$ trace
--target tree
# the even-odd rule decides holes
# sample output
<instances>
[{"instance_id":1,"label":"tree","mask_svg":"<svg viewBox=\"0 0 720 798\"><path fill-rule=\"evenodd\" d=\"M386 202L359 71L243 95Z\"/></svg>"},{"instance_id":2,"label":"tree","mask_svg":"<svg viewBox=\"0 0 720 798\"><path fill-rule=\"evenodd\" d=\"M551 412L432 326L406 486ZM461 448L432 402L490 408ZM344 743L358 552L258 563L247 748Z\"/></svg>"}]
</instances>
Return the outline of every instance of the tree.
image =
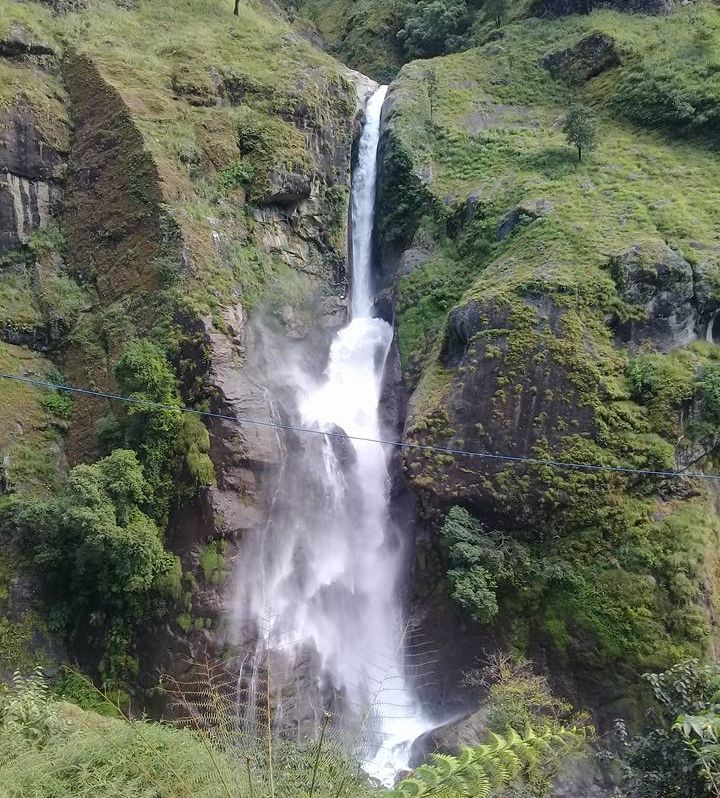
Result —
<instances>
[{"instance_id":1,"label":"tree","mask_svg":"<svg viewBox=\"0 0 720 798\"><path fill-rule=\"evenodd\" d=\"M398 31L397 36L409 55L415 57L431 57L444 54L452 50L460 49L464 42L466 33L470 24L470 14L465 0L420 0L413 8L412 16L407 18L402 29Z\"/></svg>"},{"instance_id":2,"label":"tree","mask_svg":"<svg viewBox=\"0 0 720 798\"><path fill-rule=\"evenodd\" d=\"M690 798L701 798L720 794L720 747L717 742L720 731L720 665L701 663L697 660L689 660L678 664L661 674L646 674L644 678L650 683L656 702L649 714L644 732L628 740L622 722L618 722L617 726L621 749L620 760L625 773L625 794L630 798L663 798L674 795Z\"/></svg>"},{"instance_id":3,"label":"tree","mask_svg":"<svg viewBox=\"0 0 720 798\"><path fill-rule=\"evenodd\" d=\"M233 12L235 16L239 16L239 8L240 0L235 0L234 5L234 10Z\"/></svg>"},{"instance_id":4,"label":"tree","mask_svg":"<svg viewBox=\"0 0 720 798\"><path fill-rule=\"evenodd\" d=\"M567 142L577 148L578 160L581 161L583 152L592 150L596 145L596 132L594 122L587 108L580 103L573 103L570 107L564 121L562 129L566 136Z\"/></svg>"},{"instance_id":5,"label":"tree","mask_svg":"<svg viewBox=\"0 0 720 798\"><path fill-rule=\"evenodd\" d=\"M496 27L500 27L506 19L508 10L507 5L507 0L487 0L485 7L487 12L495 22Z\"/></svg>"},{"instance_id":6,"label":"tree","mask_svg":"<svg viewBox=\"0 0 720 798\"><path fill-rule=\"evenodd\" d=\"M119 449L93 465L81 464L71 470L63 493L47 501L29 500L14 507L11 519L12 529L35 565L44 583L55 627L71 639L82 639L84 645L105 653L112 640L124 642L123 647L130 641L134 625L143 620L160 616L172 591L172 578L176 569L175 558L164 548L160 529L144 511L150 490L135 452Z\"/></svg>"},{"instance_id":7,"label":"tree","mask_svg":"<svg viewBox=\"0 0 720 798\"><path fill-rule=\"evenodd\" d=\"M438 87L438 80L436 70L431 67L424 71L423 76L425 82L428 95L429 105L430 124L433 125L434 110L437 97Z\"/></svg>"}]
</instances>

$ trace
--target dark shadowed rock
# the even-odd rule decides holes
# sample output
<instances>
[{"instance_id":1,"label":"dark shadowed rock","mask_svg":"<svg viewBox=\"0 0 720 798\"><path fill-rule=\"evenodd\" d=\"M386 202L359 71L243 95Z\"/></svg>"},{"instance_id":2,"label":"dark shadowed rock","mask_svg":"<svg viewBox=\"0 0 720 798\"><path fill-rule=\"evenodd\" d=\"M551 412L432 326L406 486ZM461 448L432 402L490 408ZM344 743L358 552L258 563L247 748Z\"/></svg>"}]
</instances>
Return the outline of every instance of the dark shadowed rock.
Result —
<instances>
[{"instance_id":1,"label":"dark shadowed rock","mask_svg":"<svg viewBox=\"0 0 720 798\"><path fill-rule=\"evenodd\" d=\"M65 154L49 144L40 130L33 110L29 105L20 102L0 110L0 252L13 248L34 230L46 224L61 199L61 188L57 178Z\"/></svg>"},{"instance_id":2,"label":"dark shadowed rock","mask_svg":"<svg viewBox=\"0 0 720 798\"><path fill-rule=\"evenodd\" d=\"M462 747L471 747L480 744L486 731L487 719L487 706L482 704L479 708L464 715L460 718L432 729L417 738L412 745L411 754L409 763L411 767L417 767L431 754L436 752L457 754Z\"/></svg>"},{"instance_id":3,"label":"dark shadowed rock","mask_svg":"<svg viewBox=\"0 0 720 798\"><path fill-rule=\"evenodd\" d=\"M541 66L548 70L554 77L562 78L571 82L584 82L604 72L617 66L621 63L613 38L604 33L594 32L583 38L575 45L569 48L547 54L540 61Z\"/></svg>"},{"instance_id":4,"label":"dark shadowed rock","mask_svg":"<svg viewBox=\"0 0 720 798\"><path fill-rule=\"evenodd\" d=\"M612 258L610 264L611 273L622 298L631 307L631 319L616 322L618 337L626 343L637 344L643 341L650 341L662 352L687 344L696 338L699 315L695 295L693 271L689 263L660 240L634 244L626 251Z\"/></svg>"},{"instance_id":5,"label":"dark shadowed rock","mask_svg":"<svg viewBox=\"0 0 720 798\"><path fill-rule=\"evenodd\" d=\"M498 224L496 230L496 237L498 241L502 241L511 235L523 224L531 222L548 215L554 211L553 203L549 199L539 198L541 199L529 200L516 206L503 217Z\"/></svg>"},{"instance_id":6,"label":"dark shadowed rock","mask_svg":"<svg viewBox=\"0 0 720 798\"><path fill-rule=\"evenodd\" d=\"M287 172L283 170L272 170L268 176L269 188L257 201L259 205L267 205L293 206L310 197L312 185L310 176L297 172Z\"/></svg>"},{"instance_id":7,"label":"dark shadowed rock","mask_svg":"<svg viewBox=\"0 0 720 798\"><path fill-rule=\"evenodd\" d=\"M0 57L11 58L16 58L28 56L54 55L54 49L48 44L35 39L32 34L20 25L14 24L3 38L0 38Z\"/></svg>"}]
</instances>

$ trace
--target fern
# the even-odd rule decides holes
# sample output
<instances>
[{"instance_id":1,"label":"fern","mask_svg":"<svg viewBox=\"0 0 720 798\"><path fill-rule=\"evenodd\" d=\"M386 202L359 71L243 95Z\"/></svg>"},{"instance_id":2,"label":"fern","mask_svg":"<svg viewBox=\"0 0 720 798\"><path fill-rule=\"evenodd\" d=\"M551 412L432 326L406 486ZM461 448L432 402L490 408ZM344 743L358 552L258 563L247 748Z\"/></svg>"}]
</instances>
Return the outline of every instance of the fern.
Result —
<instances>
[{"instance_id":1,"label":"fern","mask_svg":"<svg viewBox=\"0 0 720 798\"><path fill-rule=\"evenodd\" d=\"M387 798L423 798L428 795L440 798L488 798L494 790L507 785L522 776L531 780L541 775L546 767L561 754L579 746L588 736L591 730L583 728L564 729L557 731L549 729L538 731L529 728L522 736L512 729L503 737L492 733L491 742L471 748L464 748L458 756L434 754L430 763L417 768L412 776L402 781L387 794Z\"/></svg>"}]
</instances>

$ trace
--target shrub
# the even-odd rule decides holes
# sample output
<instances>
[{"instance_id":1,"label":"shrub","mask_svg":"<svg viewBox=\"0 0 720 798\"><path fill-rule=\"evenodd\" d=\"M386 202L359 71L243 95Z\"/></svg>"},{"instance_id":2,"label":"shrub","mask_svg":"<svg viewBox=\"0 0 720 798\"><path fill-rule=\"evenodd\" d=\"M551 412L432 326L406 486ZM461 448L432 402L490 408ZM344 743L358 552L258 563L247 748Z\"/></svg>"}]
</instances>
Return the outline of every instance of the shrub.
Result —
<instances>
[{"instance_id":1,"label":"shrub","mask_svg":"<svg viewBox=\"0 0 720 798\"><path fill-rule=\"evenodd\" d=\"M118 450L93 465L78 465L71 471L64 492L49 501L29 500L15 504L5 521L11 525L44 582L54 624L65 635L105 654L110 651L122 658L131 640L133 628L139 621L160 616L170 598L170 576L175 568L175 560L164 548L158 526L144 511L150 491L135 453L127 450Z\"/></svg>"},{"instance_id":2,"label":"shrub","mask_svg":"<svg viewBox=\"0 0 720 798\"><path fill-rule=\"evenodd\" d=\"M431 57L461 49L465 42L465 35L470 23L470 13L464 0L421 0L413 8L411 16L406 19L404 26L396 35L409 55L413 57Z\"/></svg>"},{"instance_id":3,"label":"shrub","mask_svg":"<svg viewBox=\"0 0 720 798\"><path fill-rule=\"evenodd\" d=\"M720 750L717 744L717 734L720 730L720 667L715 664L704 664L695 659L679 663L663 673L646 674L645 679L650 683L656 702L654 709L648 714L645 731L628 741L622 722L618 726L621 753L620 757L625 773L625 794L632 798L660 798L671 795L680 795L692 798L716 794L720 785Z\"/></svg>"},{"instance_id":4,"label":"shrub","mask_svg":"<svg viewBox=\"0 0 720 798\"><path fill-rule=\"evenodd\" d=\"M147 499L148 514L164 526L173 500L189 493L193 495L199 485L215 483L214 470L209 455L209 434L199 418L182 412L174 374L162 350L148 340L132 339L127 343L115 371L120 392L134 401L98 422L97 432L99 440L106 450L116 447L128 448L135 451L143 468L149 492Z\"/></svg>"}]
</instances>

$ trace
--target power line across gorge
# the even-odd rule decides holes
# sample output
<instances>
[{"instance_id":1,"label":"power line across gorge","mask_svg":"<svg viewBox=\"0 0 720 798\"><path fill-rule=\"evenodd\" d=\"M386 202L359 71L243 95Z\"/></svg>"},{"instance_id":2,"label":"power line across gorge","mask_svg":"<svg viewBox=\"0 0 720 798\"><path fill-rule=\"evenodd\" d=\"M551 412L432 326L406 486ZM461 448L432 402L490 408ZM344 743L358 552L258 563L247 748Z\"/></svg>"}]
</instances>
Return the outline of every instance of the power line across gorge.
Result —
<instances>
[{"instance_id":1,"label":"power line across gorge","mask_svg":"<svg viewBox=\"0 0 720 798\"><path fill-rule=\"evenodd\" d=\"M517 455L483 452L376 438L349 435L341 431L330 431L296 426L279 422L251 419L178 405L174 406L117 394L81 388L19 375L0 373L0 379L18 382L40 388L128 403L155 409L193 414L199 416L224 420L240 425L266 427L306 434L341 438L397 448L472 458L551 467L582 471L619 473L671 478L697 479L720 482L720 474L705 474L700 472L642 469L593 463L556 460Z\"/></svg>"}]
</instances>

